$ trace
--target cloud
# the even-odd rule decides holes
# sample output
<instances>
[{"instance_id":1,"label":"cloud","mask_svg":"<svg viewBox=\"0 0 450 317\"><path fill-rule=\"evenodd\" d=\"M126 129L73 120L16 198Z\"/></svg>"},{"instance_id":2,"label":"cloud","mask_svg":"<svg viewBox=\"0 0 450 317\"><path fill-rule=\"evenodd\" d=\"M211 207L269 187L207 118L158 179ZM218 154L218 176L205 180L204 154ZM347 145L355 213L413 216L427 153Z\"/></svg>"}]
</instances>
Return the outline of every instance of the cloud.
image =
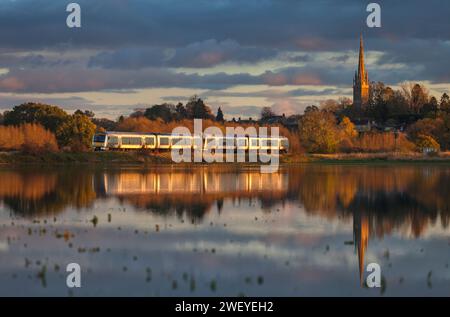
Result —
<instances>
[{"instance_id":1,"label":"cloud","mask_svg":"<svg viewBox=\"0 0 450 317\"><path fill-rule=\"evenodd\" d=\"M254 63L266 59L275 57L277 53L277 50L268 48L244 47L240 46L235 40L227 40L220 42L213 39L205 41L191 44L183 48L176 50L175 54L172 59L168 60L171 67L192 67L196 68L209 67L226 62L249 63Z\"/></svg>"},{"instance_id":2,"label":"cloud","mask_svg":"<svg viewBox=\"0 0 450 317\"><path fill-rule=\"evenodd\" d=\"M220 89L239 84L256 84L260 82L259 78L246 74L234 74L232 75L221 73L206 75L179 73L167 69L159 68L149 68L138 71L127 70L91 69L86 69L74 67L62 67L53 69L46 68L32 69L13 69L8 73L0 77L0 92L35 93L51 93L96 91L116 89L114 90L165 87L182 87L216 89Z\"/></svg>"},{"instance_id":3,"label":"cloud","mask_svg":"<svg viewBox=\"0 0 450 317\"><path fill-rule=\"evenodd\" d=\"M274 102L271 107L274 112L281 115L281 114L285 114L287 116L295 114L302 113L306 107L307 105L305 103L295 99L291 98L282 98L278 99L274 99Z\"/></svg>"},{"instance_id":4,"label":"cloud","mask_svg":"<svg viewBox=\"0 0 450 317\"><path fill-rule=\"evenodd\" d=\"M80 30L68 29L65 25L65 7L68 3L49 0L0 1L0 43L5 47L39 48L69 44L73 47L117 48L121 47L154 46L177 48L214 38L219 42L231 39L245 46L280 48L294 48L315 51L343 49L353 42L359 31L364 29L370 37L388 37L393 40L414 38L427 39L450 39L450 31L447 15L450 10L450 3L437 0L428 0L425 12L422 0L410 0L407 6L401 1L379 1L383 11L383 28L375 30L366 30L365 21L367 4L357 0L336 1L332 0L317 1L305 0L249 0L245 1L233 0L212 1L208 0L131 0L125 2L121 0L102 1L98 0L77 0L82 9L83 26Z\"/></svg>"},{"instance_id":5,"label":"cloud","mask_svg":"<svg viewBox=\"0 0 450 317\"><path fill-rule=\"evenodd\" d=\"M138 48L125 48L110 52L103 52L91 58L89 62L89 67L98 67L118 69L137 69L154 66L177 68L206 68L228 62L243 63L255 63L265 59L273 58L277 55L277 50L252 47L241 47L236 41L230 40L219 42L213 39L204 41L193 43L181 48L173 49L166 49L150 47Z\"/></svg>"},{"instance_id":6,"label":"cloud","mask_svg":"<svg viewBox=\"0 0 450 317\"><path fill-rule=\"evenodd\" d=\"M113 69L138 69L159 66L163 66L167 57L164 49L147 47L148 48L125 48L110 52L102 52L90 58L88 64L89 67L97 67Z\"/></svg>"},{"instance_id":7,"label":"cloud","mask_svg":"<svg viewBox=\"0 0 450 317\"><path fill-rule=\"evenodd\" d=\"M450 21L448 17L450 2L428 0L425 11L421 0L410 0L407 6L401 1L381 1L383 28L370 30L365 26L366 4L358 0L324 1L300 0L223 0L219 1L201 0L109 0L79 0L82 10L82 29L70 29L65 26L65 2L49 0L21 0L17 1L0 1L0 92L23 94L43 94L112 91L128 92L143 88L176 87L191 89L206 89L210 95L217 93L217 105L227 97L223 89L248 85L276 88L296 85L298 89L274 96L274 91L237 93L234 98L241 98L239 105L256 106L253 98L261 98L279 108L301 107L304 102L312 102L324 96L337 96L351 89L352 79L356 66L359 33L363 30L369 79L393 85L406 80L417 80L444 84L450 82Z\"/></svg>"}]
</instances>

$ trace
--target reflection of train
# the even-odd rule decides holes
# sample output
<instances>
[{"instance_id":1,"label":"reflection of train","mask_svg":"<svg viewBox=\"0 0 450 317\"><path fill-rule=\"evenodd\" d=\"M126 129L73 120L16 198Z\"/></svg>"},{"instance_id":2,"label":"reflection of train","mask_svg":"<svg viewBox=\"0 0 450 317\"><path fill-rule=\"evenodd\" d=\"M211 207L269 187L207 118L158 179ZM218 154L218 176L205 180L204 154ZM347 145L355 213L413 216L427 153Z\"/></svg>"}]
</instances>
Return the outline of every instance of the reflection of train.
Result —
<instances>
[{"instance_id":1,"label":"reflection of train","mask_svg":"<svg viewBox=\"0 0 450 317\"><path fill-rule=\"evenodd\" d=\"M268 137L238 136L234 137L224 136L189 136L170 134L142 133L123 132L107 132L96 134L93 138L92 146L94 150L134 150L138 149L157 150L186 149L198 149L199 146L204 150L212 151L219 150L234 150L253 151L260 150L279 151L280 153L287 152L289 147L289 140L285 137Z\"/></svg>"},{"instance_id":2,"label":"reflection of train","mask_svg":"<svg viewBox=\"0 0 450 317\"><path fill-rule=\"evenodd\" d=\"M152 172L144 173L129 171L124 171L119 173L105 173L95 178L94 183L96 190L108 195L151 194L163 195L188 194L196 195L203 194L227 194L231 193L286 192L288 185L288 181L287 174L281 173L267 173L263 174L256 172L250 172L234 173L228 172L218 173L202 171L194 173L176 172Z\"/></svg>"}]
</instances>

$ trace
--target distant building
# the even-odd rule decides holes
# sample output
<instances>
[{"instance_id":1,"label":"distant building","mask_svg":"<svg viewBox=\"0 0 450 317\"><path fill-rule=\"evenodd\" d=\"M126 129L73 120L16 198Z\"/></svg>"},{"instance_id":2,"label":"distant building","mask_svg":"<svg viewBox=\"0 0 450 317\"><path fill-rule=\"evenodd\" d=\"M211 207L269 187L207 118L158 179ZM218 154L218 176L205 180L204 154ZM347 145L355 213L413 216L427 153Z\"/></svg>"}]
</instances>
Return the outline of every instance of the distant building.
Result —
<instances>
[{"instance_id":1,"label":"distant building","mask_svg":"<svg viewBox=\"0 0 450 317\"><path fill-rule=\"evenodd\" d=\"M355 72L355 76L353 82L353 103L355 108L361 108L367 105L369 101L369 84L368 73L365 68L364 59L364 52L363 39L361 35L360 40L359 59L358 68Z\"/></svg>"},{"instance_id":2,"label":"distant building","mask_svg":"<svg viewBox=\"0 0 450 317\"><path fill-rule=\"evenodd\" d=\"M277 124L282 125L289 129L289 130L294 131L298 129L298 123L301 116L299 115L291 115L287 117L284 113L283 115L276 115L260 119L259 123L263 125L275 125Z\"/></svg>"},{"instance_id":3,"label":"distant building","mask_svg":"<svg viewBox=\"0 0 450 317\"><path fill-rule=\"evenodd\" d=\"M362 133L363 132L367 132L371 131L374 127L373 123L368 119L353 119L352 122L355 126L355 128L358 132Z\"/></svg>"}]
</instances>

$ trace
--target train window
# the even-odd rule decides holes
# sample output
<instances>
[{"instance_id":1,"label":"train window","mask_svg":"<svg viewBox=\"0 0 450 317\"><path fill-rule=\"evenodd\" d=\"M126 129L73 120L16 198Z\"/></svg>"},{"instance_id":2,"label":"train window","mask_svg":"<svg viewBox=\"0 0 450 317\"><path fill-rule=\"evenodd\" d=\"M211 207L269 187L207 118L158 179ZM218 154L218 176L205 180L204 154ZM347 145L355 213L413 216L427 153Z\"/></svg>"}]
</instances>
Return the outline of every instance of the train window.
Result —
<instances>
[{"instance_id":1,"label":"train window","mask_svg":"<svg viewBox=\"0 0 450 317\"><path fill-rule=\"evenodd\" d=\"M111 145L117 145L119 142L119 140L117 136L109 136L108 139L108 144Z\"/></svg>"},{"instance_id":2,"label":"train window","mask_svg":"<svg viewBox=\"0 0 450 317\"><path fill-rule=\"evenodd\" d=\"M217 144L223 147L229 146L233 146L234 145L234 141L233 138L217 138L216 140Z\"/></svg>"},{"instance_id":3,"label":"train window","mask_svg":"<svg viewBox=\"0 0 450 317\"><path fill-rule=\"evenodd\" d=\"M159 140L159 144L163 146L169 146L170 142L170 141L169 137L160 137Z\"/></svg>"},{"instance_id":4,"label":"train window","mask_svg":"<svg viewBox=\"0 0 450 317\"><path fill-rule=\"evenodd\" d=\"M258 140L256 139L251 139L251 146L253 147L257 147L258 145Z\"/></svg>"},{"instance_id":5,"label":"train window","mask_svg":"<svg viewBox=\"0 0 450 317\"><path fill-rule=\"evenodd\" d=\"M248 140L245 138L238 138L236 141L238 147L246 147L247 143L246 141Z\"/></svg>"},{"instance_id":6,"label":"train window","mask_svg":"<svg viewBox=\"0 0 450 317\"><path fill-rule=\"evenodd\" d=\"M281 146L285 148L287 148L289 146L289 142L288 139L282 139L281 142Z\"/></svg>"},{"instance_id":7,"label":"train window","mask_svg":"<svg viewBox=\"0 0 450 317\"><path fill-rule=\"evenodd\" d=\"M153 137L146 137L145 140L145 145L150 146L154 146L155 144L155 138Z\"/></svg>"},{"instance_id":8,"label":"train window","mask_svg":"<svg viewBox=\"0 0 450 317\"><path fill-rule=\"evenodd\" d=\"M96 135L95 134L94 139L93 141L95 142L99 142L103 143L105 141L106 137L107 136L103 134L101 135Z\"/></svg>"},{"instance_id":9,"label":"train window","mask_svg":"<svg viewBox=\"0 0 450 317\"><path fill-rule=\"evenodd\" d=\"M142 145L142 139L137 137L122 137L122 145Z\"/></svg>"}]
</instances>

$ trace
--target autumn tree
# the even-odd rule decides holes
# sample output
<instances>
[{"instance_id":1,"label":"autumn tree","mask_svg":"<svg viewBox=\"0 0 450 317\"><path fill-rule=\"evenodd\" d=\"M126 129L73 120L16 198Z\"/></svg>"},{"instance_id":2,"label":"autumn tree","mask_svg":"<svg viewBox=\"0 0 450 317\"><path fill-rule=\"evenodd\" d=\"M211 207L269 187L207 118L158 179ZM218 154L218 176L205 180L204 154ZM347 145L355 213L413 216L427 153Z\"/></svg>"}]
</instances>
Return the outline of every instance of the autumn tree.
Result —
<instances>
[{"instance_id":1,"label":"autumn tree","mask_svg":"<svg viewBox=\"0 0 450 317\"><path fill-rule=\"evenodd\" d=\"M337 127L335 116L331 113L317 110L308 110L301 118L299 122L299 130L300 142L307 151L311 153L331 153L336 152L339 141L339 133Z\"/></svg>"},{"instance_id":2,"label":"autumn tree","mask_svg":"<svg viewBox=\"0 0 450 317\"><path fill-rule=\"evenodd\" d=\"M440 110L444 112L450 113L450 98L447 93L444 93L441 97L439 107Z\"/></svg>"},{"instance_id":3,"label":"autumn tree","mask_svg":"<svg viewBox=\"0 0 450 317\"><path fill-rule=\"evenodd\" d=\"M343 117L343 118L339 124L338 127L341 133L343 138L347 138L352 139L358 136L358 132L356 129L354 124L352 123L348 117Z\"/></svg>"},{"instance_id":4,"label":"autumn tree","mask_svg":"<svg viewBox=\"0 0 450 317\"><path fill-rule=\"evenodd\" d=\"M0 149L8 151L15 150L20 150L24 152L34 154L42 152L53 152L58 150L58 146L56 140L55 135L51 132L43 127L42 125L33 123L26 123L21 125L9 126L0 126Z\"/></svg>"},{"instance_id":5,"label":"autumn tree","mask_svg":"<svg viewBox=\"0 0 450 317\"><path fill-rule=\"evenodd\" d=\"M428 102L429 98L429 93L425 86L418 84L406 83L401 86L403 95L408 105L410 110L414 113L418 114L423 106Z\"/></svg>"},{"instance_id":6,"label":"autumn tree","mask_svg":"<svg viewBox=\"0 0 450 317\"><path fill-rule=\"evenodd\" d=\"M424 117L432 118L436 118L438 114L439 106L439 104L436 98L433 95L426 104L424 104L420 111L420 114Z\"/></svg>"},{"instance_id":7,"label":"autumn tree","mask_svg":"<svg viewBox=\"0 0 450 317\"><path fill-rule=\"evenodd\" d=\"M97 126L97 130L100 131L112 131L116 130L117 123L115 121L105 118L92 118L91 121Z\"/></svg>"},{"instance_id":8,"label":"autumn tree","mask_svg":"<svg viewBox=\"0 0 450 317\"><path fill-rule=\"evenodd\" d=\"M92 141L92 138L95 132L96 127L86 115L82 114L73 114L62 124L58 128L56 134L59 144L63 146L68 147L72 150L76 151L80 151L89 149Z\"/></svg>"},{"instance_id":9,"label":"autumn tree","mask_svg":"<svg viewBox=\"0 0 450 317\"><path fill-rule=\"evenodd\" d=\"M408 127L407 132L409 137L413 140L417 139L421 135L425 135L430 136L437 139L440 134L441 134L443 126L443 119L436 119L426 118L421 120L420 120Z\"/></svg>"},{"instance_id":10,"label":"autumn tree","mask_svg":"<svg viewBox=\"0 0 450 317\"><path fill-rule=\"evenodd\" d=\"M418 150L422 152L431 150L437 153L440 149L440 145L439 144L432 136L419 134L415 141Z\"/></svg>"},{"instance_id":11,"label":"autumn tree","mask_svg":"<svg viewBox=\"0 0 450 317\"><path fill-rule=\"evenodd\" d=\"M187 111L184 105L180 102L176 105L175 110L177 115L177 119L180 120L185 119L189 116L188 115Z\"/></svg>"},{"instance_id":12,"label":"autumn tree","mask_svg":"<svg viewBox=\"0 0 450 317\"><path fill-rule=\"evenodd\" d=\"M61 124L67 120L68 114L62 109L56 106L54 106L36 103L26 103L14 107L12 111L8 111L5 115L4 124L9 125L19 125L25 123L36 123L40 124L49 130L55 133L58 128Z\"/></svg>"},{"instance_id":13,"label":"autumn tree","mask_svg":"<svg viewBox=\"0 0 450 317\"><path fill-rule=\"evenodd\" d=\"M188 117L192 119L213 119L214 117L211 112L211 109L206 105L202 99L195 95L194 96L190 98L190 99L186 105L186 109L188 114Z\"/></svg>"},{"instance_id":14,"label":"autumn tree","mask_svg":"<svg viewBox=\"0 0 450 317\"><path fill-rule=\"evenodd\" d=\"M144 115L147 118L151 120L161 119L166 122L169 122L175 119L176 119L176 110L174 105L166 103L163 104L155 105L145 110Z\"/></svg>"},{"instance_id":15,"label":"autumn tree","mask_svg":"<svg viewBox=\"0 0 450 317\"><path fill-rule=\"evenodd\" d=\"M152 130L154 130L154 126L152 123L152 121L143 116L141 117L133 117L123 118L123 120L119 121L117 125L117 130L121 131L132 132L156 132Z\"/></svg>"},{"instance_id":16,"label":"autumn tree","mask_svg":"<svg viewBox=\"0 0 450 317\"><path fill-rule=\"evenodd\" d=\"M95 113L93 111L87 110L81 111L83 110L78 109L73 113L77 114L86 115L87 117L91 119L95 117Z\"/></svg>"}]
</instances>

